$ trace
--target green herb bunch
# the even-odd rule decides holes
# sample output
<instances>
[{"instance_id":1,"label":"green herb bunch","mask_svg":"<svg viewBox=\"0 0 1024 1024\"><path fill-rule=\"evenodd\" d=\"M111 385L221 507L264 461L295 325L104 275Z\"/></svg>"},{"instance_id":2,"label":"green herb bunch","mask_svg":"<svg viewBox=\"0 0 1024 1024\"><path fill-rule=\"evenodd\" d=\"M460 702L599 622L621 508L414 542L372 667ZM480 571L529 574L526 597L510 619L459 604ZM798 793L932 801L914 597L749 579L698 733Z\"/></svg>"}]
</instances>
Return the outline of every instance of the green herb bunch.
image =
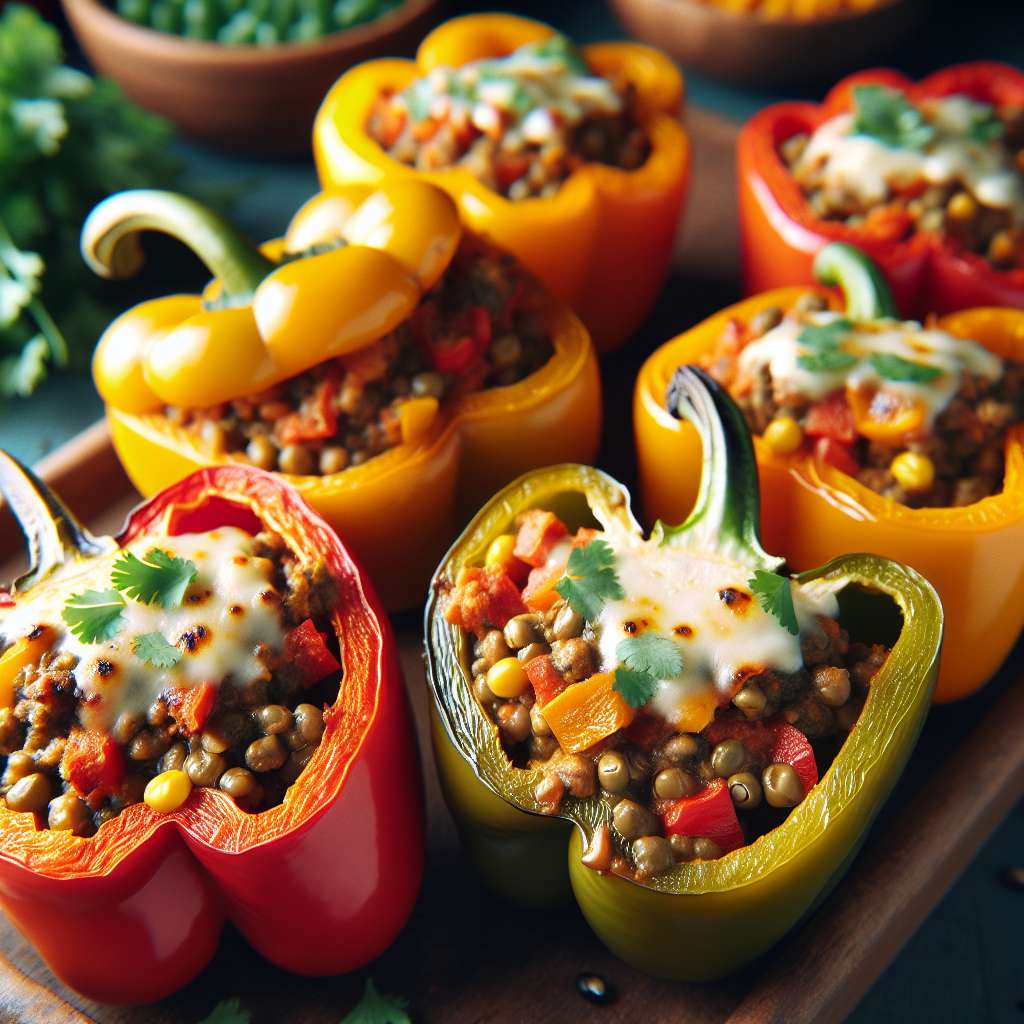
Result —
<instances>
[{"instance_id":1,"label":"green herb bunch","mask_svg":"<svg viewBox=\"0 0 1024 1024\"><path fill-rule=\"evenodd\" d=\"M117 85L65 66L59 33L30 8L12 4L0 16L0 397L29 396L51 368L84 368L96 339L111 315L97 293L98 283L79 257L79 232L85 216L97 202L112 192L135 187L171 187L180 181L184 164L168 149L175 133L169 123L138 108L125 98Z\"/></svg>"}]
</instances>

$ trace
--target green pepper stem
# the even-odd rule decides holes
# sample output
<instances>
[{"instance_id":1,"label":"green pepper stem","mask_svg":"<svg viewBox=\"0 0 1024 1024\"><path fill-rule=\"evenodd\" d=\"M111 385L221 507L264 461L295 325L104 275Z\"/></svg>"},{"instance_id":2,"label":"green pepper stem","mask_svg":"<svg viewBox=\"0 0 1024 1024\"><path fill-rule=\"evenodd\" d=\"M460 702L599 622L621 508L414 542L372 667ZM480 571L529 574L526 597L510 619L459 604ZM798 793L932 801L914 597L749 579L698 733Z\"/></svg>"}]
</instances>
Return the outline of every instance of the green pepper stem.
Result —
<instances>
[{"instance_id":1,"label":"green pepper stem","mask_svg":"<svg viewBox=\"0 0 1024 1024\"><path fill-rule=\"evenodd\" d=\"M185 243L221 282L225 299L242 300L251 295L259 284L276 266L219 214L193 199L173 192L157 190L131 190L114 194L96 206L83 225L80 249L86 262L101 277L121 277L134 275L143 264L138 234L146 229L160 231Z\"/></svg>"},{"instance_id":2,"label":"green pepper stem","mask_svg":"<svg viewBox=\"0 0 1024 1024\"><path fill-rule=\"evenodd\" d=\"M84 528L55 494L32 471L11 455L0 449L0 492L10 508L24 535L29 549L29 570L15 581L14 589L20 591L28 589L70 558L99 555L111 549L114 542L109 538L97 538Z\"/></svg>"},{"instance_id":3,"label":"green pepper stem","mask_svg":"<svg viewBox=\"0 0 1024 1024\"><path fill-rule=\"evenodd\" d=\"M838 286L844 295L847 315L853 320L866 321L887 318L898 319L900 314L888 284L878 267L865 253L850 244L835 242L822 247L814 259L813 270L816 280L827 286Z\"/></svg>"},{"instance_id":4,"label":"green pepper stem","mask_svg":"<svg viewBox=\"0 0 1024 1024\"><path fill-rule=\"evenodd\" d=\"M754 567L774 571L784 560L770 555L761 547L759 522L760 502L757 466L751 437L742 413L726 392L702 369L686 365L676 370L668 389L668 407L671 414L693 424L701 439L703 460L699 491L692 513L681 526L671 527L659 522L653 535L663 543L682 543L697 550L749 563Z\"/></svg>"}]
</instances>

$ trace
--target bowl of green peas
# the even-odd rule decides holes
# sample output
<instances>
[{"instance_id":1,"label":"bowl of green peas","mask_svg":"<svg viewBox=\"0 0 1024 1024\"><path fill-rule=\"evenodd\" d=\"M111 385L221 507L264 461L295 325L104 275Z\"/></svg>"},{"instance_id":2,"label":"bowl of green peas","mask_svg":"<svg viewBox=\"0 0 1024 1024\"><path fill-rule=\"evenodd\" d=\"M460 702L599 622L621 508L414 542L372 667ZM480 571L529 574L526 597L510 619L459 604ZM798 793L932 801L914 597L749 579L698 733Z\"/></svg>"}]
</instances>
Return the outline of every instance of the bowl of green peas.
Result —
<instances>
[{"instance_id":1,"label":"bowl of green peas","mask_svg":"<svg viewBox=\"0 0 1024 1024\"><path fill-rule=\"evenodd\" d=\"M302 156L310 151L313 118L328 88L346 68L373 57L409 54L439 16L440 0L62 0L68 20L85 54L97 72L117 80L131 99L173 121L185 135L224 150L258 156Z\"/></svg>"}]
</instances>

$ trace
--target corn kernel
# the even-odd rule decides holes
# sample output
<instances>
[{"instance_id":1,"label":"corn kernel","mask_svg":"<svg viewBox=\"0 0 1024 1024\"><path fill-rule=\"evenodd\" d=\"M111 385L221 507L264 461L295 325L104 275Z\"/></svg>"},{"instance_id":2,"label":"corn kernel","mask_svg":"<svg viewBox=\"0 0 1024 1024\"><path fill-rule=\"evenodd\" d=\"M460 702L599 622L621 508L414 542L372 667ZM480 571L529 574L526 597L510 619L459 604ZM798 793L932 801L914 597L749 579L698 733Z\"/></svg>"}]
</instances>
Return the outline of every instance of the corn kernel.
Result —
<instances>
[{"instance_id":1,"label":"corn kernel","mask_svg":"<svg viewBox=\"0 0 1024 1024\"><path fill-rule=\"evenodd\" d=\"M190 778L183 770L170 770L161 773L150 780L145 787L144 800L147 805L154 810L163 813L174 811L186 801L191 793L192 785Z\"/></svg>"},{"instance_id":2,"label":"corn kernel","mask_svg":"<svg viewBox=\"0 0 1024 1024\"><path fill-rule=\"evenodd\" d=\"M489 546L485 558L485 564L489 566L498 566L507 567L514 559L514 550L517 537L513 534L502 534L495 538Z\"/></svg>"},{"instance_id":3,"label":"corn kernel","mask_svg":"<svg viewBox=\"0 0 1024 1024\"><path fill-rule=\"evenodd\" d=\"M762 439L771 451L777 454L790 454L799 449L803 442L803 432L799 424L790 416L779 416L772 420L765 429Z\"/></svg>"},{"instance_id":4,"label":"corn kernel","mask_svg":"<svg viewBox=\"0 0 1024 1024\"><path fill-rule=\"evenodd\" d=\"M967 192L959 191L952 196L948 202L946 209L948 216L955 220L968 221L974 216L977 210L977 206L974 200Z\"/></svg>"},{"instance_id":5,"label":"corn kernel","mask_svg":"<svg viewBox=\"0 0 1024 1024\"><path fill-rule=\"evenodd\" d=\"M908 451L903 451L894 458L890 465L890 471L902 488L911 493L927 491L932 486L935 476L935 469L932 460L924 454Z\"/></svg>"},{"instance_id":6,"label":"corn kernel","mask_svg":"<svg viewBox=\"0 0 1024 1024\"><path fill-rule=\"evenodd\" d=\"M486 678L487 686L495 696L508 699L520 696L528 687L529 681L522 666L516 657L507 657L496 662L488 671Z\"/></svg>"},{"instance_id":7,"label":"corn kernel","mask_svg":"<svg viewBox=\"0 0 1024 1024\"><path fill-rule=\"evenodd\" d=\"M1008 231L998 231L990 240L988 253L989 259L997 263L1010 263L1014 259L1015 251L1014 239Z\"/></svg>"}]
</instances>

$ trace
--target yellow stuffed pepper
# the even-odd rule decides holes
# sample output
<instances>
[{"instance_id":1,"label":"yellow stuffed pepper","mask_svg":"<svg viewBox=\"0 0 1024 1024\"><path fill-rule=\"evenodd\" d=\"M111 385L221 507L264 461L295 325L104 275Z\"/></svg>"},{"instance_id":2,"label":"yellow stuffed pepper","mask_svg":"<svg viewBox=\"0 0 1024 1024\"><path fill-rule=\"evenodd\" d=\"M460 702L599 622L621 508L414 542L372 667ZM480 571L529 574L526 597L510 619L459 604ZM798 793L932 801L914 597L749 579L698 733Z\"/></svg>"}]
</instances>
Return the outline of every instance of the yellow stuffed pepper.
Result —
<instances>
[{"instance_id":1,"label":"yellow stuffed pepper","mask_svg":"<svg viewBox=\"0 0 1024 1024\"><path fill-rule=\"evenodd\" d=\"M1024 373L1024 312L986 307L947 315L927 327L899 321L886 283L872 263L854 248L836 242L819 253L815 268L820 282L840 285L846 302L826 288L778 288L733 305L662 346L644 364L635 389L634 414L640 479L647 518L675 521L692 506L700 476L701 454L697 436L666 409L666 389L677 366L700 362L725 381L739 399L754 430L762 496L762 529L768 546L784 555L792 569L805 569L847 550L870 551L914 566L937 588L945 610L946 636L935 700L943 703L969 695L982 686L1007 656L1024 624L1024 419L1020 412ZM798 396L776 409L774 385L788 376L793 392L819 382L821 398L807 407Z\"/></svg>"},{"instance_id":2,"label":"yellow stuffed pepper","mask_svg":"<svg viewBox=\"0 0 1024 1024\"><path fill-rule=\"evenodd\" d=\"M389 608L408 607L420 598L432 566L463 520L482 498L526 469L553 459L594 457L600 429L601 401L596 361L585 327L506 255L462 230L455 206L443 192L423 182L405 180L372 187L354 185L316 196L297 213L283 238L257 249L211 211L180 195L147 191L120 193L96 207L83 229L83 254L96 271L108 277L133 273L141 263L137 233L151 229L171 234L192 247L215 276L203 295L173 295L143 303L114 320L99 343L92 367L97 388L106 403L114 445L134 484L148 496L199 467L237 460L282 473L338 529L365 563Z\"/></svg>"},{"instance_id":3,"label":"yellow stuffed pepper","mask_svg":"<svg viewBox=\"0 0 1024 1024\"><path fill-rule=\"evenodd\" d=\"M656 50L626 42L596 44L579 49L544 23L508 15L486 14L454 18L427 35L415 60L374 60L347 71L329 92L314 124L314 151L321 180L328 189L344 182L376 183L387 175L421 176L445 189L456 200L466 224L516 256L556 294L571 304L589 328L599 352L619 346L643 321L664 282L688 179L690 160L687 138L678 120L683 94L683 81L673 64Z\"/></svg>"}]
</instances>

